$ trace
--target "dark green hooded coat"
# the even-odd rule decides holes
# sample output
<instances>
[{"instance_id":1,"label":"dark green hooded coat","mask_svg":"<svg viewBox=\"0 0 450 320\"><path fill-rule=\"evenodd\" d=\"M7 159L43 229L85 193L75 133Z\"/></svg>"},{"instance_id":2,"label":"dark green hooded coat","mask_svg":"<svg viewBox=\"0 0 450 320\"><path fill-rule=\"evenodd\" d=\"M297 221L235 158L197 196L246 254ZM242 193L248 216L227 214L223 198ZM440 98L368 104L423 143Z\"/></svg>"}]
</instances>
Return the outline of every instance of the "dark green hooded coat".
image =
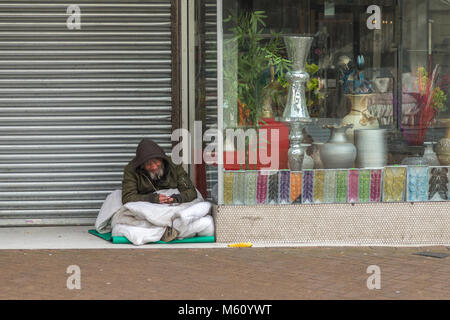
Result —
<instances>
[{"instance_id":1,"label":"dark green hooded coat","mask_svg":"<svg viewBox=\"0 0 450 320\"><path fill-rule=\"evenodd\" d=\"M150 139L143 139L139 144L136 151L136 157L125 167L123 176L122 187L122 203L141 201L146 201L155 203L159 203L159 196L155 191L163 189L168 189L177 188L181 194L173 196L176 202L189 202L197 198L197 193L195 188L188 175L181 165L175 165L169 157L167 157L162 148ZM159 181L153 181L145 170L141 166L147 161L155 158L159 158L163 160L164 166L164 174Z\"/></svg>"}]
</instances>

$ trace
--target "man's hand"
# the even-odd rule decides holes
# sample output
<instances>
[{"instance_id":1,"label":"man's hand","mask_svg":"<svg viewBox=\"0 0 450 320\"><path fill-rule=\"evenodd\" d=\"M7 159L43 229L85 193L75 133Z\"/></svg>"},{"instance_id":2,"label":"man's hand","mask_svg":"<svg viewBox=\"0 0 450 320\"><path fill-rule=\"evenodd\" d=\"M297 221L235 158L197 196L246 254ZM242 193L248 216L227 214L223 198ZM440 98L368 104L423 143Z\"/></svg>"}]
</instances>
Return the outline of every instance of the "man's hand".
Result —
<instances>
[{"instance_id":1,"label":"man's hand","mask_svg":"<svg viewBox=\"0 0 450 320\"><path fill-rule=\"evenodd\" d=\"M159 197L159 203L162 204L170 204L174 202L174 198L166 196L167 195L160 194Z\"/></svg>"}]
</instances>

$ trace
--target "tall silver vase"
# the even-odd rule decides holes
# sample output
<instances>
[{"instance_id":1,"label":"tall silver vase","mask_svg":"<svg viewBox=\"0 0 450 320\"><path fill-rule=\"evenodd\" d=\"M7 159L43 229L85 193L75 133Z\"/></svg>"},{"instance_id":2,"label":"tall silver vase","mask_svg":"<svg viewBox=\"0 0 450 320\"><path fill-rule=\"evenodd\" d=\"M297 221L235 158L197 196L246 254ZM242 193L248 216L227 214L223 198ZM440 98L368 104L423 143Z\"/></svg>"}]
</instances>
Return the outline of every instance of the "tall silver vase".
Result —
<instances>
[{"instance_id":1,"label":"tall silver vase","mask_svg":"<svg viewBox=\"0 0 450 320\"><path fill-rule=\"evenodd\" d=\"M303 138L302 129L305 125L311 121L307 107L306 97L305 92L306 88L306 84L309 79L309 74L305 71L306 60L310 50L313 41L313 37L305 36L285 36L284 39L289 57L292 62L292 71L287 73L286 78L290 85L286 104L281 121L288 123L290 127L290 147L288 153L289 165L291 170L301 170L304 156L304 147L301 143Z\"/></svg>"},{"instance_id":2,"label":"tall silver vase","mask_svg":"<svg viewBox=\"0 0 450 320\"><path fill-rule=\"evenodd\" d=\"M310 119L309 113L307 107L305 91L306 89L306 84L309 79L309 74L305 71L306 60L310 50L313 41L313 37L303 36L285 36L284 39L289 57L292 62L292 71L287 73L286 78L290 84L286 106L283 115L284 121L289 122L297 121L301 119Z\"/></svg>"}]
</instances>

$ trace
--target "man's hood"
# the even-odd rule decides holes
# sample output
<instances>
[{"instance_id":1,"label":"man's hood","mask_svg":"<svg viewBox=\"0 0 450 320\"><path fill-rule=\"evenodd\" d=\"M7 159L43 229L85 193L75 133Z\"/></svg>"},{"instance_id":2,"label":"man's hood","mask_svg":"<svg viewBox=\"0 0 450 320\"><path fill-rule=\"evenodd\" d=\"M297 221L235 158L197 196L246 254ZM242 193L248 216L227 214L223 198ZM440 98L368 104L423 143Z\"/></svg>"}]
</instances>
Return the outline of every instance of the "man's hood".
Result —
<instances>
[{"instance_id":1,"label":"man's hood","mask_svg":"<svg viewBox=\"0 0 450 320\"><path fill-rule=\"evenodd\" d=\"M136 155L132 162L134 169L138 168L140 166L149 160L156 158L160 158L164 160L169 164L169 159L163 150L158 144L153 141L149 139L143 139L139 144L136 150Z\"/></svg>"}]
</instances>

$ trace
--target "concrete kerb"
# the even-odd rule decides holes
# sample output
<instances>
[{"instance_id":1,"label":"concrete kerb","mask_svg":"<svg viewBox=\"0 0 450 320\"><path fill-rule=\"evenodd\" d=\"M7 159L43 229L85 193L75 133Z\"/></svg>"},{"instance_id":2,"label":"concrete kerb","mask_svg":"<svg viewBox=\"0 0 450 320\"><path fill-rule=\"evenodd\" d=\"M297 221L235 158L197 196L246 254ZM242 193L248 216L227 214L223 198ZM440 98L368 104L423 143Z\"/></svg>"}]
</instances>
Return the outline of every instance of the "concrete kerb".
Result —
<instances>
[{"instance_id":1,"label":"concrete kerb","mask_svg":"<svg viewBox=\"0 0 450 320\"><path fill-rule=\"evenodd\" d=\"M229 248L227 243L203 243L171 244L150 244L139 246L128 244L113 244L88 233L88 230L93 229L93 226L48 226L38 227L4 227L0 228L0 250L34 250L57 249L120 249L201 249L223 248L234 249L246 249L244 248ZM256 248L295 247L379 247L409 247L442 246L442 244L433 244L425 245L421 244L413 245L394 245L372 244L338 243L291 243L269 242L252 242L252 247ZM450 244L444 246L450 247Z\"/></svg>"}]
</instances>

